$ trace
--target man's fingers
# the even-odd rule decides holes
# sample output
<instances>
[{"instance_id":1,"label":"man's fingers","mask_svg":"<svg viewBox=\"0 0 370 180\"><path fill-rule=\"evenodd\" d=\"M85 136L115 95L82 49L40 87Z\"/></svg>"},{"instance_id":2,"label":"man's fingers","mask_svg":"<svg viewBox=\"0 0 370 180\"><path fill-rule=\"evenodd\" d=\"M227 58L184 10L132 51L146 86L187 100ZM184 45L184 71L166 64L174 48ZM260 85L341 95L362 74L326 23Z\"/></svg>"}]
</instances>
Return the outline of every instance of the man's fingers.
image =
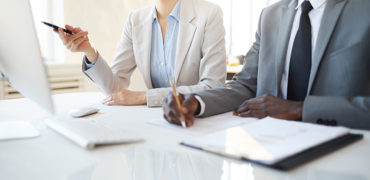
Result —
<instances>
[{"instance_id":1,"label":"man's fingers","mask_svg":"<svg viewBox=\"0 0 370 180\"><path fill-rule=\"evenodd\" d=\"M182 115L182 113L181 111L180 113L178 108L170 108L170 112L168 113L173 114L174 117L176 117L176 119L180 119Z\"/></svg>"},{"instance_id":2,"label":"man's fingers","mask_svg":"<svg viewBox=\"0 0 370 180\"><path fill-rule=\"evenodd\" d=\"M249 105L250 104L257 104L264 103L270 100L271 100L271 99L273 96L269 94L265 94L265 95L254 98L247 101Z\"/></svg>"},{"instance_id":3,"label":"man's fingers","mask_svg":"<svg viewBox=\"0 0 370 180\"><path fill-rule=\"evenodd\" d=\"M168 122L171 123L171 119L165 114L163 114L164 119Z\"/></svg>"},{"instance_id":4,"label":"man's fingers","mask_svg":"<svg viewBox=\"0 0 370 180\"><path fill-rule=\"evenodd\" d=\"M173 112L174 111L170 111L167 116L169 117L170 121L170 123L174 124L181 125L180 118L180 117L175 115Z\"/></svg>"},{"instance_id":5,"label":"man's fingers","mask_svg":"<svg viewBox=\"0 0 370 180\"><path fill-rule=\"evenodd\" d=\"M247 104L248 110L259 110L264 109L265 105L266 104L261 103L257 104L248 104L250 103Z\"/></svg>"},{"instance_id":6,"label":"man's fingers","mask_svg":"<svg viewBox=\"0 0 370 180\"><path fill-rule=\"evenodd\" d=\"M193 119L189 120L191 119L187 120L186 121L186 126L189 127L193 125L194 124L194 120Z\"/></svg>"},{"instance_id":7,"label":"man's fingers","mask_svg":"<svg viewBox=\"0 0 370 180\"><path fill-rule=\"evenodd\" d=\"M235 111L235 113L239 114L250 110L256 110L264 108L264 104L267 100L268 97L265 95L266 96L261 96L251 99L247 100L240 105Z\"/></svg>"},{"instance_id":8,"label":"man's fingers","mask_svg":"<svg viewBox=\"0 0 370 180\"><path fill-rule=\"evenodd\" d=\"M262 110L249 110L245 112L239 114L240 117L255 117L260 119L266 117L267 115L266 111Z\"/></svg>"},{"instance_id":9,"label":"man's fingers","mask_svg":"<svg viewBox=\"0 0 370 180\"><path fill-rule=\"evenodd\" d=\"M240 114L241 113L245 112L249 110L247 105L245 104L243 104L237 108L236 113Z\"/></svg>"}]
</instances>

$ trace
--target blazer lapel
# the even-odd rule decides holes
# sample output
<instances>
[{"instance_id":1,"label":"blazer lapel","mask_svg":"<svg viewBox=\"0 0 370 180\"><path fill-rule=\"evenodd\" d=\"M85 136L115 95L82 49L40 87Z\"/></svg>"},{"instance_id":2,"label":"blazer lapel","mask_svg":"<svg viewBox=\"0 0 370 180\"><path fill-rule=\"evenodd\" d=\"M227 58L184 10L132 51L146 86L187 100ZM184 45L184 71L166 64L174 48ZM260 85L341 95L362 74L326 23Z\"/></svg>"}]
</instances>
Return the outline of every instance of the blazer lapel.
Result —
<instances>
[{"instance_id":1,"label":"blazer lapel","mask_svg":"<svg viewBox=\"0 0 370 180\"><path fill-rule=\"evenodd\" d=\"M175 75L175 82L176 84L183 64L185 59L186 54L187 54L192 41L197 27L190 22L195 18L195 14L192 0L181 1L180 19L179 24L179 31L177 43L176 57L175 62L175 67L174 71Z\"/></svg>"},{"instance_id":2,"label":"blazer lapel","mask_svg":"<svg viewBox=\"0 0 370 180\"><path fill-rule=\"evenodd\" d=\"M313 55L312 64L309 82L308 88L307 95L309 95L319 66L327 47L340 15L347 1L348 0L333 0L326 3L328 3L325 10L322 18L318 36L315 50Z\"/></svg>"},{"instance_id":3,"label":"blazer lapel","mask_svg":"<svg viewBox=\"0 0 370 180\"><path fill-rule=\"evenodd\" d=\"M152 86L150 72L150 59L151 47L152 31L153 15L153 11L147 13L150 14L144 19L143 19L142 23L134 27L133 28L132 35L134 40L133 43L136 53L135 53L137 65L143 75L143 78L149 90L150 88L151 90ZM152 11L155 8L153 5Z\"/></svg>"},{"instance_id":4,"label":"blazer lapel","mask_svg":"<svg viewBox=\"0 0 370 180\"><path fill-rule=\"evenodd\" d=\"M295 13L295 7L296 1L291 1L291 3L281 9L282 16L281 17L278 34L278 39L276 44L277 48L275 58L276 58L275 63L275 78L276 78L275 82L277 82L277 85L274 96L281 96L280 88L281 80L285 63L288 44L291 32L292 25Z\"/></svg>"}]
</instances>

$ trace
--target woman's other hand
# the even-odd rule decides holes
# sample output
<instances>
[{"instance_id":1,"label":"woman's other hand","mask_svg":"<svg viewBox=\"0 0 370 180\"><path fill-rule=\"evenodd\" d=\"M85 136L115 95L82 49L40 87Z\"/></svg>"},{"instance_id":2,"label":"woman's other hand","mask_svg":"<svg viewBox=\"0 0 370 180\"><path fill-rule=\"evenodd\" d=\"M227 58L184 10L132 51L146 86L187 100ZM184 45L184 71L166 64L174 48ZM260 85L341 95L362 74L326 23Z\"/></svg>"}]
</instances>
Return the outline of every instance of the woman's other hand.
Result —
<instances>
[{"instance_id":1,"label":"woman's other hand","mask_svg":"<svg viewBox=\"0 0 370 180\"><path fill-rule=\"evenodd\" d=\"M143 91L132 91L125 89L124 89L120 91L112 94L103 100L102 103L106 105L145 105L146 103L146 93Z\"/></svg>"}]
</instances>

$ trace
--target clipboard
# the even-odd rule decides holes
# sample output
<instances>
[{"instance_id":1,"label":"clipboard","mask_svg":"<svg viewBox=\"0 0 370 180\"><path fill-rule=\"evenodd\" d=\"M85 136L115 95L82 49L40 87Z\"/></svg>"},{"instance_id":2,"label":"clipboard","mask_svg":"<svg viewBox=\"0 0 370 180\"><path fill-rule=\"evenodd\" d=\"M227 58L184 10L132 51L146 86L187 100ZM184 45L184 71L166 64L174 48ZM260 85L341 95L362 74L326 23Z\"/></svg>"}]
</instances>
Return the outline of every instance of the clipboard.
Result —
<instances>
[{"instance_id":1,"label":"clipboard","mask_svg":"<svg viewBox=\"0 0 370 180\"><path fill-rule=\"evenodd\" d=\"M273 164L267 164L260 161L253 160L243 157L239 157L232 154L228 154L224 152L211 149L207 149L202 147L196 146L188 143L182 142L180 144L187 147L199 150L204 151L218 155L250 162L264 166L276 169L285 171L293 169L308 162L318 158L335 151L341 148L351 144L363 138L363 134L352 134L350 133L334 139L310 148L286 158L279 161Z\"/></svg>"}]
</instances>

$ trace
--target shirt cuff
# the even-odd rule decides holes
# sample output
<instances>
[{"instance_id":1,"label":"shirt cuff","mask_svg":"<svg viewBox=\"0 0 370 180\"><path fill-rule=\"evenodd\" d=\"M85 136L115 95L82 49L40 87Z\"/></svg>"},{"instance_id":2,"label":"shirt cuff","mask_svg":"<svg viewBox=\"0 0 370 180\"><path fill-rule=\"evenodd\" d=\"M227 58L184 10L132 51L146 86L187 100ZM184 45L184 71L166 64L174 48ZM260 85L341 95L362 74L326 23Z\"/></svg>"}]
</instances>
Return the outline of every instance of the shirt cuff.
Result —
<instances>
[{"instance_id":1,"label":"shirt cuff","mask_svg":"<svg viewBox=\"0 0 370 180\"><path fill-rule=\"evenodd\" d=\"M204 114L205 108L205 104L203 100L202 100L200 96L196 95L195 96L195 97L198 101L200 105L200 113L195 116L202 116Z\"/></svg>"},{"instance_id":2,"label":"shirt cuff","mask_svg":"<svg viewBox=\"0 0 370 180\"><path fill-rule=\"evenodd\" d=\"M85 66L86 64L87 69L89 69L93 67L96 63L99 58L98 58L92 63L89 62L86 56L85 55L83 59Z\"/></svg>"}]
</instances>

